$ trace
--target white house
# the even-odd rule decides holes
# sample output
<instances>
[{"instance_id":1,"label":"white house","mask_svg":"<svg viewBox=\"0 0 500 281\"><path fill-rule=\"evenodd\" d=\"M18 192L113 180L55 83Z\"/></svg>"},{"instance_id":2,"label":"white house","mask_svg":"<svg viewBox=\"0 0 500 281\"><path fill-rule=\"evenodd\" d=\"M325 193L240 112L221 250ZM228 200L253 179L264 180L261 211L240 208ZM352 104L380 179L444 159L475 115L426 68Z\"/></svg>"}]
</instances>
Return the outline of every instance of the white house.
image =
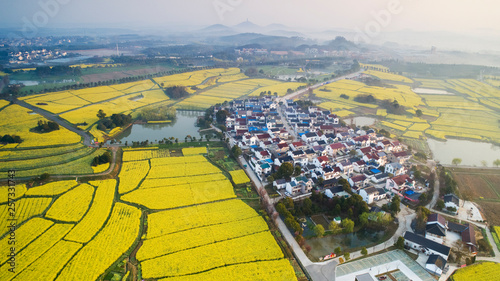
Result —
<instances>
[{"instance_id":1,"label":"white house","mask_svg":"<svg viewBox=\"0 0 500 281\"><path fill-rule=\"evenodd\" d=\"M316 134L318 133L312 132L307 133L303 134L301 138L304 142L311 143L315 142L320 140L320 137Z\"/></svg>"},{"instance_id":2,"label":"white house","mask_svg":"<svg viewBox=\"0 0 500 281\"><path fill-rule=\"evenodd\" d=\"M386 193L382 191L384 190L382 189L378 189L374 187L369 187L361 189L360 188L359 194L367 204L370 204L376 201L380 200L386 197Z\"/></svg>"},{"instance_id":3,"label":"white house","mask_svg":"<svg viewBox=\"0 0 500 281\"><path fill-rule=\"evenodd\" d=\"M450 247L441 244L431 240L424 237L408 231L406 231L404 235L405 243L408 247L412 248L420 252L421 251L428 255L433 255L431 254L439 255L446 261L450 253Z\"/></svg>"},{"instance_id":4,"label":"white house","mask_svg":"<svg viewBox=\"0 0 500 281\"><path fill-rule=\"evenodd\" d=\"M407 172L406 168L399 163L390 163L385 165L385 172L393 175L396 176L404 174Z\"/></svg>"}]
</instances>

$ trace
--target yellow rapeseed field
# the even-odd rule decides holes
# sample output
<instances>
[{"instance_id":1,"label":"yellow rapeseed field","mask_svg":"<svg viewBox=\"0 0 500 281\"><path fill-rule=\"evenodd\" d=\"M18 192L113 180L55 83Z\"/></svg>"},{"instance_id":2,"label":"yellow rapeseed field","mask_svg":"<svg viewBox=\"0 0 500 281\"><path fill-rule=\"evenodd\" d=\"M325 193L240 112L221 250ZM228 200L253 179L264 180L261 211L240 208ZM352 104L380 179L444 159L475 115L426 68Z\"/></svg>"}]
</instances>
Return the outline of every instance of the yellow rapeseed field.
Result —
<instances>
[{"instance_id":1,"label":"yellow rapeseed field","mask_svg":"<svg viewBox=\"0 0 500 281\"><path fill-rule=\"evenodd\" d=\"M116 189L116 180L104 180L102 181L91 181L90 184L97 187L94 198L89 210L83 218L64 239L82 243L88 242L100 229L110 214Z\"/></svg>"},{"instance_id":2,"label":"yellow rapeseed field","mask_svg":"<svg viewBox=\"0 0 500 281\"><path fill-rule=\"evenodd\" d=\"M231 171L229 172L231 176L233 181L236 185L250 182L250 180L244 170L237 170L235 171Z\"/></svg>"},{"instance_id":3,"label":"yellow rapeseed field","mask_svg":"<svg viewBox=\"0 0 500 281\"><path fill-rule=\"evenodd\" d=\"M183 147L182 152L184 156L188 156L202 154L206 154L207 152L207 148L205 147L194 147L192 148L184 148Z\"/></svg>"},{"instance_id":4,"label":"yellow rapeseed field","mask_svg":"<svg viewBox=\"0 0 500 281\"><path fill-rule=\"evenodd\" d=\"M16 255L16 270L14 274L7 269L11 267L9 263L4 263L0 268L0 280L10 280L16 276L51 248L64 237L64 236L73 226L73 224L55 224L42 234L38 238L28 245L23 249ZM48 265L49 267L52 265Z\"/></svg>"},{"instance_id":5,"label":"yellow rapeseed field","mask_svg":"<svg viewBox=\"0 0 500 281\"><path fill-rule=\"evenodd\" d=\"M14 104L15 105L10 105L0 111L0 130L3 134L18 135L24 140L18 147L26 148L27 147L52 146L77 143L81 141L81 137L78 135L62 127L58 130L41 134L29 131L33 128L36 127L39 120L48 121L38 114L30 114L28 109Z\"/></svg>"},{"instance_id":6,"label":"yellow rapeseed field","mask_svg":"<svg viewBox=\"0 0 500 281\"><path fill-rule=\"evenodd\" d=\"M147 279L164 277L179 276L201 272L220 267L225 266L257 261L274 260L283 258L283 253L270 233L267 231L251 235L206 245L195 248L182 251L141 262L142 276ZM197 257L196 262L192 262L192 257Z\"/></svg>"},{"instance_id":7,"label":"yellow rapeseed field","mask_svg":"<svg viewBox=\"0 0 500 281\"><path fill-rule=\"evenodd\" d=\"M140 161L124 162L120 171L119 178L120 181L119 186L119 193L121 194L129 192L137 188L139 184L147 174L150 168L148 159ZM125 152L124 155L130 153L132 152ZM152 151L157 151L156 149Z\"/></svg>"},{"instance_id":8,"label":"yellow rapeseed field","mask_svg":"<svg viewBox=\"0 0 500 281\"><path fill-rule=\"evenodd\" d=\"M52 205L46 215L47 218L51 218L59 221L72 222L76 222L80 220L88 209L94 192L94 188L87 184L81 184L81 185L59 197Z\"/></svg>"},{"instance_id":9,"label":"yellow rapeseed field","mask_svg":"<svg viewBox=\"0 0 500 281\"><path fill-rule=\"evenodd\" d=\"M26 193L26 195L37 196L55 196L64 193L79 184L76 181L72 180L68 180L66 181L59 181L48 183L44 185L30 188Z\"/></svg>"},{"instance_id":10,"label":"yellow rapeseed field","mask_svg":"<svg viewBox=\"0 0 500 281\"><path fill-rule=\"evenodd\" d=\"M464 268L459 269L449 278L453 281L457 281L480 280L497 280L500 273L500 264L492 262L483 262L471 265Z\"/></svg>"},{"instance_id":11,"label":"yellow rapeseed field","mask_svg":"<svg viewBox=\"0 0 500 281\"><path fill-rule=\"evenodd\" d=\"M201 273L183 276L160 279L157 280L162 281L190 281L201 280L208 281L231 280L247 281L262 280L285 281L290 281L297 280L294 271L289 262L285 259L279 259L281 260L256 262L225 266Z\"/></svg>"},{"instance_id":12,"label":"yellow rapeseed field","mask_svg":"<svg viewBox=\"0 0 500 281\"><path fill-rule=\"evenodd\" d=\"M58 276L56 280L96 280L102 274L122 255L130 249L139 234L141 211L134 207L121 203L116 203L109 219L103 229L88 243L67 263ZM93 262L89 267L89 261Z\"/></svg>"},{"instance_id":13,"label":"yellow rapeseed field","mask_svg":"<svg viewBox=\"0 0 500 281\"><path fill-rule=\"evenodd\" d=\"M52 201L52 198L22 198L16 201L16 214L17 224L19 225L31 218L39 215L43 213L49 206ZM4 205L0 205L0 236L4 235L8 230L7 225L9 224L8 217L10 213L7 204L2 204Z\"/></svg>"}]
</instances>

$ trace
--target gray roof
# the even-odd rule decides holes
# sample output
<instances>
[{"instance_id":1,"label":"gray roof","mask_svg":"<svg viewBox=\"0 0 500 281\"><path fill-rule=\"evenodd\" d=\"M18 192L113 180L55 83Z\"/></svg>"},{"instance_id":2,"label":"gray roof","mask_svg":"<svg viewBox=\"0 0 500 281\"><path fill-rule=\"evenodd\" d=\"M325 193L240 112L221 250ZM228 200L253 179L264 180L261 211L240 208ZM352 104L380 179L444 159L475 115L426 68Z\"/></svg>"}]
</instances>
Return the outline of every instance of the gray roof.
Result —
<instances>
[{"instance_id":1,"label":"gray roof","mask_svg":"<svg viewBox=\"0 0 500 281\"><path fill-rule=\"evenodd\" d=\"M427 264L433 264L435 265L442 270L445 268L447 262L442 256L438 255L430 255L426 263Z\"/></svg>"},{"instance_id":2,"label":"gray roof","mask_svg":"<svg viewBox=\"0 0 500 281\"><path fill-rule=\"evenodd\" d=\"M459 198L454 194L448 194L444 196L444 201L445 203L450 202L452 202L455 203L458 207L459 203Z\"/></svg>"},{"instance_id":3,"label":"gray roof","mask_svg":"<svg viewBox=\"0 0 500 281\"><path fill-rule=\"evenodd\" d=\"M360 281L374 281L374 280L369 273L364 273L366 274L363 274L355 276L355 280Z\"/></svg>"}]
</instances>

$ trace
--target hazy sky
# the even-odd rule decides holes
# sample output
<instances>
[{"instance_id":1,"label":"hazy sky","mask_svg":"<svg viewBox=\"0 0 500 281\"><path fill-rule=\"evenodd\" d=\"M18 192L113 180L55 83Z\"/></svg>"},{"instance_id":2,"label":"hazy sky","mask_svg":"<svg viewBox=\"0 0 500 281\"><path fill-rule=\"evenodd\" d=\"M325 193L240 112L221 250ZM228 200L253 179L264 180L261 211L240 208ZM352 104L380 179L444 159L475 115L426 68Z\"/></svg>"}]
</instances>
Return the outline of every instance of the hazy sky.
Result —
<instances>
[{"instance_id":1,"label":"hazy sky","mask_svg":"<svg viewBox=\"0 0 500 281\"><path fill-rule=\"evenodd\" d=\"M499 29L500 21L498 14L500 2L493 0L326 0L172 0L144 0L140 1L128 0L4 0L0 12L0 24L4 26L21 25L28 21L38 26L105 27L154 27L167 28L175 23L187 26L201 26L213 24L235 25L247 19L262 26L274 23L280 23L289 26L325 30L334 28L363 29L375 19L375 14L391 15L389 19L383 21L383 31L391 31L409 29L425 31L436 30L467 32L482 29ZM42 3L47 3L44 9ZM388 8L392 4L392 9Z\"/></svg>"}]
</instances>

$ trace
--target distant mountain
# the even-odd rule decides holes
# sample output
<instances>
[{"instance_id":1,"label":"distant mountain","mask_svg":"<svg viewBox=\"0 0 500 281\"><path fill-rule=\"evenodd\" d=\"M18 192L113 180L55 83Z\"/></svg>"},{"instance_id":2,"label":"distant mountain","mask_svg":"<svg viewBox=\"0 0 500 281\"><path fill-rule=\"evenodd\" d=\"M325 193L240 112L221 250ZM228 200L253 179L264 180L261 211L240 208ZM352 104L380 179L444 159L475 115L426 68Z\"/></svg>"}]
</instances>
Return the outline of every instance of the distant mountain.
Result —
<instances>
[{"instance_id":1,"label":"distant mountain","mask_svg":"<svg viewBox=\"0 0 500 281\"><path fill-rule=\"evenodd\" d=\"M216 42L223 44L229 44L235 46L253 45L258 44L264 48L274 48L276 49L293 47L304 44L306 43L304 39L296 37L272 36L266 35L258 33L244 33L240 34L220 37Z\"/></svg>"},{"instance_id":2,"label":"distant mountain","mask_svg":"<svg viewBox=\"0 0 500 281\"><path fill-rule=\"evenodd\" d=\"M229 27L221 24L213 24L215 25L211 25L200 30L200 31L204 31L208 32L213 31L231 31L233 30Z\"/></svg>"},{"instance_id":3,"label":"distant mountain","mask_svg":"<svg viewBox=\"0 0 500 281\"><path fill-rule=\"evenodd\" d=\"M249 21L246 21L234 26L233 27L233 28L241 32L245 32L249 33L258 32L262 31L262 27Z\"/></svg>"}]
</instances>

